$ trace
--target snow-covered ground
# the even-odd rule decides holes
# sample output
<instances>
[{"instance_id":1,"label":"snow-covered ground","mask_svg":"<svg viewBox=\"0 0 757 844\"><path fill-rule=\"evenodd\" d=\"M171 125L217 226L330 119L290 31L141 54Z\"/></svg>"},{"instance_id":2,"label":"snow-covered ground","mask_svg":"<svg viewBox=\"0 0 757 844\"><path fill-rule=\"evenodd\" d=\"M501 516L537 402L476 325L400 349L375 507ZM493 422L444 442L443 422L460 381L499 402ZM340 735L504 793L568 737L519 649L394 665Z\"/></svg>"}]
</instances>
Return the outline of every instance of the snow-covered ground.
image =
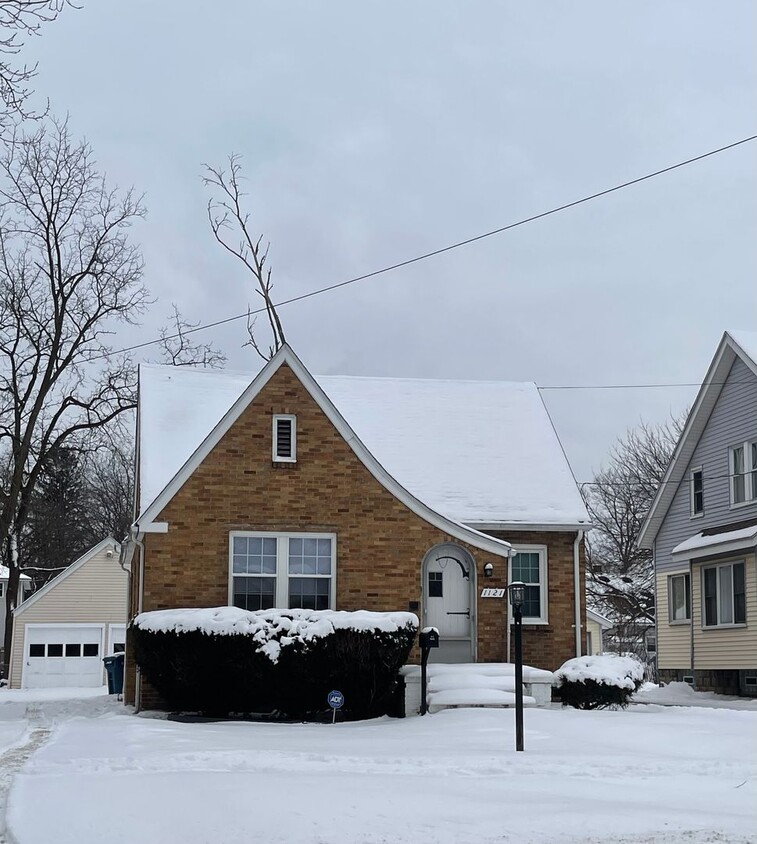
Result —
<instances>
[{"instance_id":1,"label":"snow-covered ground","mask_svg":"<svg viewBox=\"0 0 757 844\"><path fill-rule=\"evenodd\" d=\"M740 709L757 712L757 698L747 698L722 695L711 692L696 691L688 684L681 682L672 682L664 686L660 687L655 684L647 684L633 696L636 703L645 703L669 706L705 706L715 708Z\"/></svg>"},{"instance_id":2,"label":"snow-covered ground","mask_svg":"<svg viewBox=\"0 0 757 844\"><path fill-rule=\"evenodd\" d=\"M52 706L52 734L15 777L8 801L8 829L17 844L71 844L145 842L193 844L265 841L274 844L424 844L563 843L745 844L754 841L757 824L757 760L753 751L757 712L696 707L633 706L627 711L583 712L554 708L526 710L526 753L514 753L514 711L509 709L448 710L426 717L331 725L228 723L181 723L130 715L110 698L74 701L43 701L38 705L44 714Z\"/></svg>"}]
</instances>

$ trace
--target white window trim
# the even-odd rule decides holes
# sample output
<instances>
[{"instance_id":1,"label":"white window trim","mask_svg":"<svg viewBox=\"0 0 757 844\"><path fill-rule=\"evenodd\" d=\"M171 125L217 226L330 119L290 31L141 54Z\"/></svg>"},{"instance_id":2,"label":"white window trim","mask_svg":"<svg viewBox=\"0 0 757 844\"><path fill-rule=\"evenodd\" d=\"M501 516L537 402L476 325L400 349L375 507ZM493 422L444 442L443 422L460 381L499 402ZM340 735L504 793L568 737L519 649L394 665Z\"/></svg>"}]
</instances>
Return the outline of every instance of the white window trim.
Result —
<instances>
[{"instance_id":1,"label":"white window trim","mask_svg":"<svg viewBox=\"0 0 757 844\"><path fill-rule=\"evenodd\" d=\"M744 559L736 559L720 563L701 566L700 585L701 592L700 603L701 627L702 631L718 630L747 627L746 616L744 622L729 622L706 625L705 571L711 569L719 569L740 564L744 565L745 588L746 590L747 564ZM718 617L720 613L720 578L718 573L716 577L716 606ZM731 578L731 604L732 616L735 615L733 583L733 572Z\"/></svg>"},{"instance_id":2,"label":"white window trim","mask_svg":"<svg viewBox=\"0 0 757 844\"><path fill-rule=\"evenodd\" d=\"M336 583L337 573L336 566L337 554L336 545L337 537L335 533L319 532L287 532L265 531L231 531L229 535L228 568L228 606L233 606L234 583L233 560L233 541L235 537L270 538L287 541L277 541L277 567L275 595L275 608L288 609L289 602L288 540L292 538L301 539L331 539L331 567L329 601L329 605L332 610L336 608ZM327 575L292 575L292 577L315 577L321 579L326 579ZM275 577L272 575L258 575L265 577Z\"/></svg>"},{"instance_id":3,"label":"white window trim","mask_svg":"<svg viewBox=\"0 0 757 844\"><path fill-rule=\"evenodd\" d=\"M704 494L704 474L702 465L691 469L689 477L690 499L690 518L693 519L703 518L705 513ZM694 499L694 476L697 472L702 474L702 510L699 512L695 512Z\"/></svg>"},{"instance_id":4,"label":"white window trim","mask_svg":"<svg viewBox=\"0 0 757 844\"><path fill-rule=\"evenodd\" d=\"M536 545L513 543L512 548L515 553L539 552L540 602L543 614L538 618L523 616L522 621L524 625L549 625L548 596L548 547L544 545ZM508 561L508 583L512 583L512 557ZM512 622L512 608L508 599L508 612L509 622Z\"/></svg>"},{"instance_id":5,"label":"white window trim","mask_svg":"<svg viewBox=\"0 0 757 844\"><path fill-rule=\"evenodd\" d=\"M297 419L296 415L290 414L274 414L272 421L272 461L279 462L293 463L297 462ZM278 438L277 433L277 425L279 420L287 420L291 422L292 447L292 452L291 456L278 456L277 449Z\"/></svg>"},{"instance_id":6,"label":"white window trim","mask_svg":"<svg viewBox=\"0 0 757 844\"><path fill-rule=\"evenodd\" d=\"M690 572L686 571L669 574L667 578L668 600L668 624L672 626L689 626L692 621L692 597ZM672 580L679 577L685 578L689 577L688 603L689 617L682 619L673 619L673 599Z\"/></svg>"},{"instance_id":7,"label":"white window trim","mask_svg":"<svg viewBox=\"0 0 757 844\"><path fill-rule=\"evenodd\" d=\"M728 455L729 497L729 505L730 509L736 509L749 506L753 506L757 501L757 489L753 489L752 478L752 472L757 470L757 466L752 465L752 452L751 445L756 440L747 440L729 446ZM744 484L745 500L741 502L735 502L734 490L736 474L733 471L733 461L732 456L735 449L743 447L744 453Z\"/></svg>"}]
</instances>

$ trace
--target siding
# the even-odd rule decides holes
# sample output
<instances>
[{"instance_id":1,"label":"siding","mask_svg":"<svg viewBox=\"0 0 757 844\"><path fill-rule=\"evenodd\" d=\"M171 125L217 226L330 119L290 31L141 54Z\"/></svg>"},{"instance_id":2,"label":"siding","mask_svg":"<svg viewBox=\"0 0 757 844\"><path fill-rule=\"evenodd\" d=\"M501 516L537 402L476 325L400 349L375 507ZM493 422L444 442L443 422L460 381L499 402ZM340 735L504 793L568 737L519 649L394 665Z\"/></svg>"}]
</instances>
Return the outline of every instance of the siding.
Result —
<instances>
[{"instance_id":1,"label":"siding","mask_svg":"<svg viewBox=\"0 0 757 844\"><path fill-rule=\"evenodd\" d=\"M589 648L587 639L587 652L592 655L601 653L603 649L602 644L603 632L601 626L596 622L587 617L586 624L587 633L591 635L591 650Z\"/></svg>"},{"instance_id":2,"label":"siding","mask_svg":"<svg viewBox=\"0 0 757 844\"><path fill-rule=\"evenodd\" d=\"M14 618L13 643L11 657L10 688L20 688L24 653L25 624L84 623L125 624L127 619L127 590L128 576L119 566L117 553L111 558L106 557L105 547L62 580L41 597Z\"/></svg>"},{"instance_id":3,"label":"siding","mask_svg":"<svg viewBox=\"0 0 757 844\"><path fill-rule=\"evenodd\" d=\"M702 577L701 572L706 563L694 564L692 572L692 612L694 627L694 666L697 670L716 669L757 669L757 562L754 554L733 557L732 560L746 560L746 609L747 627L724 629L703 629L702 600Z\"/></svg>"},{"instance_id":4,"label":"siding","mask_svg":"<svg viewBox=\"0 0 757 844\"><path fill-rule=\"evenodd\" d=\"M659 669L691 669L691 624L670 624L669 619L668 588L668 574L688 573L689 569L686 565L675 572L665 572L657 575L656 583L657 609L657 663Z\"/></svg>"},{"instance_id":5,"label":"siding","mask_svg":"<svg viewBox=\"0 0 757 844\"><path fill-rule=\"evenodd\" d=\"M757 503L734 508L730 507L729 474L729 446L757 438L757 378L741 359L736 358L733 365L668 511L655 541L655 563L658 571L671 571L680 567L680 561L673 561L670 556L671 549L685 539L707 528L757 517ZM704 516L691 519L689 481L690 469L702 466L704 478Z\"/></svg>"}]
</instances>

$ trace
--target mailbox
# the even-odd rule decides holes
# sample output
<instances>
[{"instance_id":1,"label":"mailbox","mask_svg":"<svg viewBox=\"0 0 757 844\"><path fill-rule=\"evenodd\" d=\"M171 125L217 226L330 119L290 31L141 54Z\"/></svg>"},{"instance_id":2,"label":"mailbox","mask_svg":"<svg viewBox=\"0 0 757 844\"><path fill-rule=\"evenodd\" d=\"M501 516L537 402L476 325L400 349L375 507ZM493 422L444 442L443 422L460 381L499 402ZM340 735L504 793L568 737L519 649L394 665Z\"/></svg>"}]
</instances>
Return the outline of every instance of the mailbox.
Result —
<instances>
[{"instance_id":1,"label":"mailbox","mask_svg":"<svg viewBox=\"0 0 757 844\"><path fill-rule=\"evenodd\" d=\"M419 644L422 649L439 648L439 631L435 628L425 628L419 635Z\"/></svg>"}]
</instances>

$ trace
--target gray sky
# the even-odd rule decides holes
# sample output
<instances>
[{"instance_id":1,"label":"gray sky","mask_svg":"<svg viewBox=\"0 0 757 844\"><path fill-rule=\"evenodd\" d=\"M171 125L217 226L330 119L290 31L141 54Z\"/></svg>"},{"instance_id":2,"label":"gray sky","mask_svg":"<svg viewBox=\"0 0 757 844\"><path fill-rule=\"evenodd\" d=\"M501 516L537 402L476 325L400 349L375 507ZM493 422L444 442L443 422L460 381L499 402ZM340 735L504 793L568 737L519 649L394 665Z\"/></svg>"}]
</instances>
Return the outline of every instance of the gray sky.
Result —
<instances>
[{"instance_id":1,"label":"gray sky","mask_svg":"<svg viewBox=\"0 0 757 844\"><path fill-rule=\"evenodd\" d=\"M118 345L152 338L175 301L188 318L205 322L244 310L251 297L246 276L213 242L207 226L200 162L218 163L232 150L242 155L255 223L270 241L277 295L284 299L503 225L756 132L757 6L752 2L523 3L445 2L227 2L87 0L82 10L67 10L27 51L41 65L36 87L59 115L69 111L73 130L87 136L110 179L145 191L149 217L135 231L147 261L146 281L158 300L141 329L115 338ZM531 380L541 385L696 381L702 377L723 329L757 327L757 144L751 144L625 191L406 269L281 309L290 342L313 373ZM616 436L642 419L657 422L691 402L695 389L572 391L544 394L579 481L589 479ZM208 332L237 369L259 367L251 350L242 348L244 323Z\"/></svg>"}]
</instances>

